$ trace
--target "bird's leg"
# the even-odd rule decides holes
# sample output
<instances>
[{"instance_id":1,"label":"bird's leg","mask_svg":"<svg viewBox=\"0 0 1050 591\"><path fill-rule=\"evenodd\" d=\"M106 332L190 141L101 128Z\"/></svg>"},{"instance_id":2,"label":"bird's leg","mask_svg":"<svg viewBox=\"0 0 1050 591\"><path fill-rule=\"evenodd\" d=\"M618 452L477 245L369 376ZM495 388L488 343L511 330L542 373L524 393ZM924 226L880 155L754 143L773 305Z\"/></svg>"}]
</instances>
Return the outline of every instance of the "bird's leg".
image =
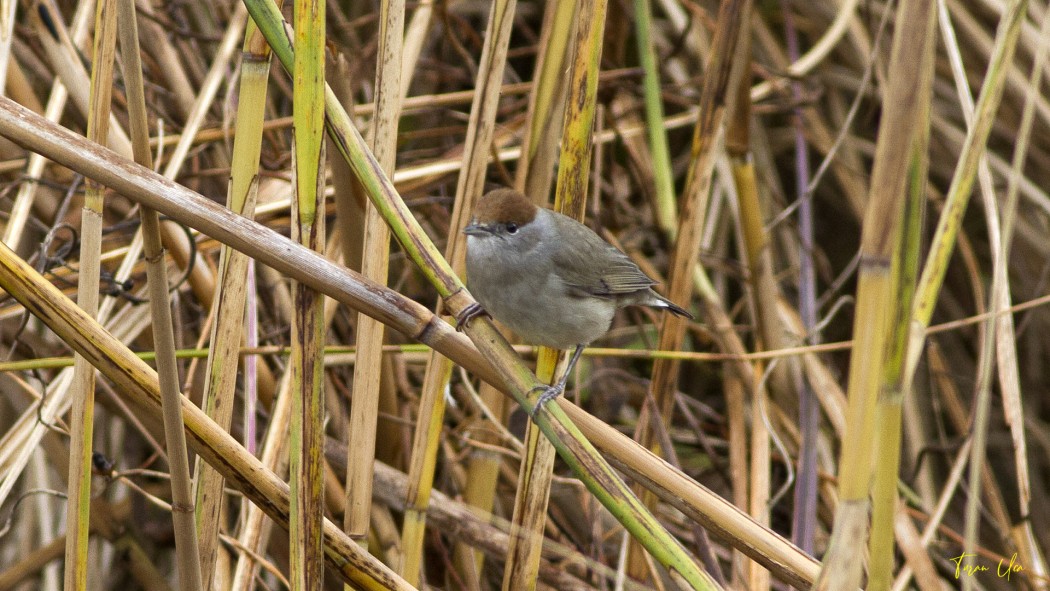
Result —
<instances>
[{"instance_id":1,"label":"bird's leg","mask_svg":"<svg viewBox=\"0 0 1050 591\"><path fill-rule=\"evenodd\" d=\"M543 405L561 395L565 389L568 377L572 372L581 355L584 348L583 344L578 343L566 369L556 384L547 386L536 386L530 392L540 389L544 391L537 400L535 405L531 414L533 419Z\"/></svg>"},{"instance_id":2,"label":"bird's leg","mask_svg":"<svg viewBox=\"0 0 1050 591\"><path fill-rule=\"evenodd\" d=\"M488 315L487 311L478 303L474 302L464 308L456 317L456 330L461 331L474 319L482 315Z\"/></svg>"}]
</instances>

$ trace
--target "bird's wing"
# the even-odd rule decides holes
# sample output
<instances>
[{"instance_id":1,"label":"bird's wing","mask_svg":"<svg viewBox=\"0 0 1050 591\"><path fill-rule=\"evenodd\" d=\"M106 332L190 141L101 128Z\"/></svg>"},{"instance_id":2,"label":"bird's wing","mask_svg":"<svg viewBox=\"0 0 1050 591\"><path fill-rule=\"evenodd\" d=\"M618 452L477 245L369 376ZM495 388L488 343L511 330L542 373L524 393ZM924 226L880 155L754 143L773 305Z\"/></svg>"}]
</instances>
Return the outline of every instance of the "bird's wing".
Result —
<instances>
[{"instance_id":1,"label":"bird's wing","mask_svg":"<svg viewBox=\"0 0 1050 591\"><path fill-rule=\"evenodd\" d=\"M616 251L622 258L616 260L602 273L601 282L607 294L612 295L637 292L648 288L657 283L642 272L638 266L625 255Z\"/></svg>"},{"instance_id":2,"label":"bird's wing","mask_svg":"<svg viewBox=\"0 0 1050 591\"><path fill-rule=\"evenodd\" d=\"M554 271L570 290L578 291L581 296L613 297L619 294L633 293L647 288L657 283L643 273L629 257L591 232L577 234L576 248L556 250L552 258ZM605 262L600 265L593 264L596 258ZM600 252L602 256L595 257Z\"/></svg>"}]
</instances>

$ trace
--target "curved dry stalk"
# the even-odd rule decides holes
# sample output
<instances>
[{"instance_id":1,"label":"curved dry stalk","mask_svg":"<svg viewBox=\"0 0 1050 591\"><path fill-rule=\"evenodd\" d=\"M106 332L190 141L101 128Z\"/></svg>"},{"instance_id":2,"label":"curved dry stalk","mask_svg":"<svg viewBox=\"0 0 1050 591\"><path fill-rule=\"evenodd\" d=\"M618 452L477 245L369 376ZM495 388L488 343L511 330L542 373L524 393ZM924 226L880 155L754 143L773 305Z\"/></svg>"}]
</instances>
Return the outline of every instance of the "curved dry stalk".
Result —
<instances>
[{"instance_id":1,"label":"curved dry stalk","mask_svg":"<svg viewBox=\"0 0 1050 591\"><path fill-rule=\"evenodd\" d=\"M1031 510L1031 479L1026 440L1023 405L1015 340L1016 334L1012 316L1004 312L1011 307L1007 269L1017 214L1019 185L1022 178L1023 163L1029 152L1036 102L1044 68L1050 55L1050 45L1046 41L1050 28L1050 11L1044 11L1040 29L1039 41L1032 68L1031 80L1026 94L1018 141L1015 148L1003 216L1003 238L997 258L999 262L994 289L1000 292L992 311L997 323L1000 383L1003 391L1006 420L1009 425L1013 442L1018 484L1018 494L1021 514L1028 515ZM1041 550L1030 520L1026 519L1022 525L1014 529L1018 547L1028 559L1029 568L1034 574L1031 578L1043 590L1047 589L1050 571L1045 552Z\"/></svg>"},{"instance_id":2,"label":"curved dry stalk","mask_svg":"<svg viewBox=\"0 0 1050 591\"><path fill-rule=\"evenodd\" d=\"M1026 94L1021 136L1014 157L1014 170L1010 177L1010 190L1001 223L987 154L981 154L976 164L992 257L992 278L988 306L990 314L985 321L978 363L977 383L978 403L976 430L987 430L988 401L992 395L991 390L993 354L996 359L1007 421L1012 433L1021 514L1028 514L1030 487L1027 466L1027 448L1023 429L1015 330L1012 316L1003 312L1011 307L1007 266L1016 209L1018 168L1025 157L1027 137L1035 114L1037 90L1045 61L1045 44L1041 44L1033 69L1033 79ZM944 1L938 3L940 22L951 62L964 117L968 127L973 127L974 109L973 99L965 82L965 73ZM1025 562L1039 571L1046 572L1046 563L1032 534L1030 522L1014 529L1016 547L1022 550ZM976 537L976 501L980 480L972 479L970 493L976 498L968 507L967 540ZM978 434L971 461L977 471L983 461L983 436ZM1024 5L1017 5L1012 8L1024 12Z\"/></svg>"}]
</instances>

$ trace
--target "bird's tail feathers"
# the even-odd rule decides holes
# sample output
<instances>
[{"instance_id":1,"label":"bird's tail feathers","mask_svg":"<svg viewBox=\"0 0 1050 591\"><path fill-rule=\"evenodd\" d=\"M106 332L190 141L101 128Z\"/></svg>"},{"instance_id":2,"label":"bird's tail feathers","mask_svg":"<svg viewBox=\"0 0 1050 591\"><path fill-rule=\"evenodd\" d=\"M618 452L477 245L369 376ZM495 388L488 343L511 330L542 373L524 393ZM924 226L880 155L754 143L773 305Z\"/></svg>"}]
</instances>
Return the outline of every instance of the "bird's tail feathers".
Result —
<instances>
[{"instance_id":1,"label":"bird's tail feathers","mask_svg":"<svg viewBox=\"0 0 1050 591\"><path fill-rule=\"evenodd\" d=\"M694 320L695 318L690 312L664 297L653 292L659 302L656 307L662 307L679 316Z\"/></svg>"}]
</instances>

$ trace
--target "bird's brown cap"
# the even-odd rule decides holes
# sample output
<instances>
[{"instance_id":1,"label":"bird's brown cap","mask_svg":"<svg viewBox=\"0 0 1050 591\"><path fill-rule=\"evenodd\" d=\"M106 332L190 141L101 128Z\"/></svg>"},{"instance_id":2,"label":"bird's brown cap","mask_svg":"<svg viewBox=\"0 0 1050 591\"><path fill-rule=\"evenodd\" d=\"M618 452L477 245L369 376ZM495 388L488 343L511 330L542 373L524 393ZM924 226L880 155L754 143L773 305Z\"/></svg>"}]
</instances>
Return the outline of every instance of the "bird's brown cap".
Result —
<instances>
[{"instance_id":1,"label":"bird's brown cap","mask_svg":"<svg viewBox=\"0 0 1050 591\"><path fill-rule=\"evenodd\" d=\"M515 190L507 188L502 188L491 191L480 198L474 212L474 223L479 224L508 223L512 222L520 226L533 221L537 214L539 208L523 194Z\"/></svg>"}]
</instances>

